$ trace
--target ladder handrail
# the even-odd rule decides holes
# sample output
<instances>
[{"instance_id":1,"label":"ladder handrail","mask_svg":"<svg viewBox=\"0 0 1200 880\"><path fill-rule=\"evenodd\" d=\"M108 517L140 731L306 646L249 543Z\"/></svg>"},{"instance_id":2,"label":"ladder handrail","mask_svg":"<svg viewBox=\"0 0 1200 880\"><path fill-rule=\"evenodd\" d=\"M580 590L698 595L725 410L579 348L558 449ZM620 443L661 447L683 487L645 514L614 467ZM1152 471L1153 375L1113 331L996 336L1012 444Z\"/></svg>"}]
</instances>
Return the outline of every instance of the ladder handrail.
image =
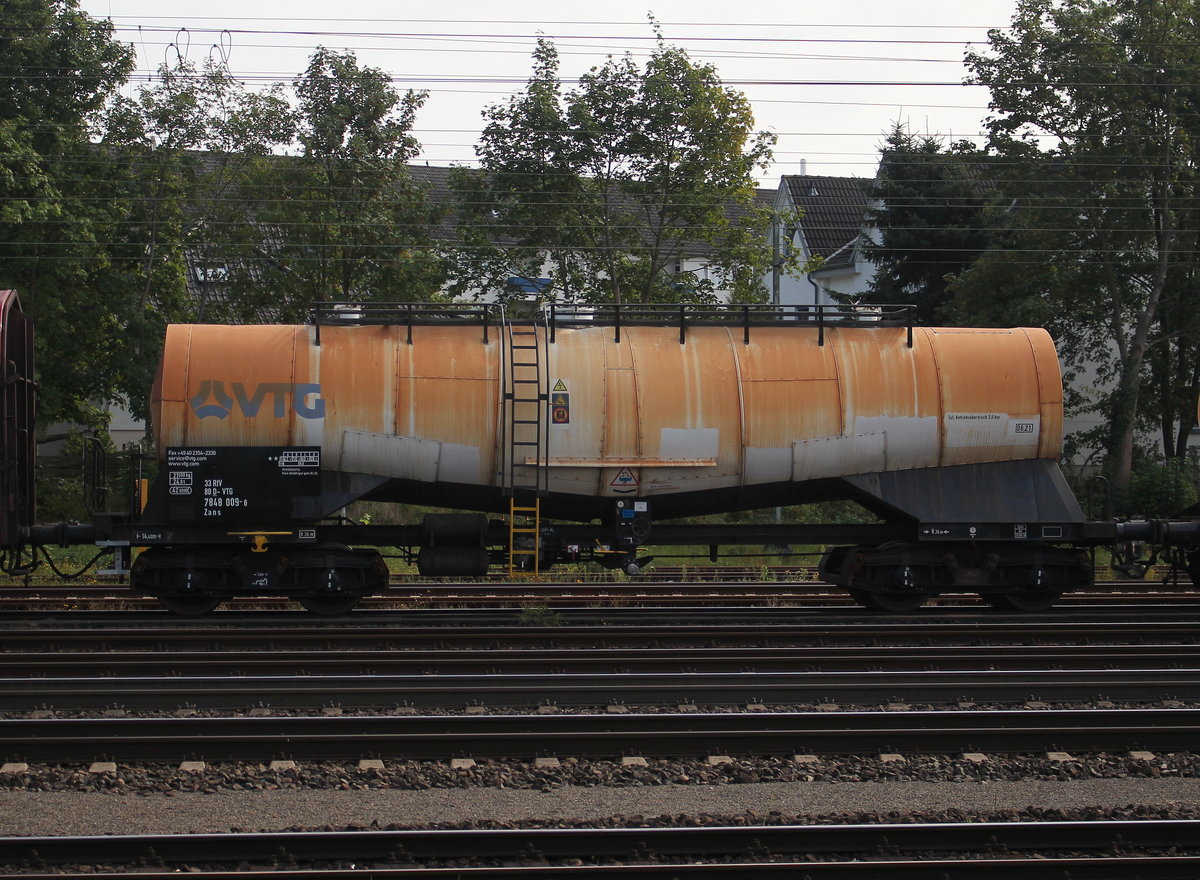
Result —
<instances>
[{"instance_id":1,"label":"ladder handrail","mask_svg":"<svg viewBox=\"0 0 1200 880\"><path fill-rule=\"evenodd\" d=\"M500 338L501 402L500 477L502 489L512 496L523 490L540 497L548 491L549 473L542 463L547 457L550 434L547 408L549 400L549 379L546 362L549 354L544 312L538 319L516 322L502 309ZM518 469L534 468L532 482L518 480ZM519 448L533 446L533 456L518 457ZM516 340L523 335L529 337L532 344L518 344ZM518 375L522 368L532 371L532 375ZM524 458L532 458L534 465L526 464ZM519 360L521 353L533 360ZM532 394L527 391L531 384L533 388ZM526 411L519 412L523 404Z\"/></svg>"}]
</instances>

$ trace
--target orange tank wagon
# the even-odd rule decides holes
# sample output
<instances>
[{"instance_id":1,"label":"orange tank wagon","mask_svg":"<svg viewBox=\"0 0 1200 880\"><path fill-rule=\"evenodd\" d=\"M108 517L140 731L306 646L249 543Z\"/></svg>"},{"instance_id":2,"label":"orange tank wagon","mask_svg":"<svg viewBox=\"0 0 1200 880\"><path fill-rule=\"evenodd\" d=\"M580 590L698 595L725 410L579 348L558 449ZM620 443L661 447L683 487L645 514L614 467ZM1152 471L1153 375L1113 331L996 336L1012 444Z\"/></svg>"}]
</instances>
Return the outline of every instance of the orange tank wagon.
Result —
<instances>
[{"instance_id":1,"label":"orange tank wagon","mask_svg":"<svg viewBox=\"0 0 1200 880\"><path fill-rule=\"evenodd\" d=\"M481 575L496 567L535 573L563 561L589 561L634 573L650 559L650 547L705 546L714 557L730 545L827 545L821 576L869 607L904 611L941 592L970 590L1002 608L1037 609L1093 581L1088 549L1132 536L1138 528L1087 521L1059 469L1063 424L1062 380L1053 341L1043 329L919 328L909 307L553 306L519 311L499 306L345 305L318 307L308 324L255 326L176 325L169 328L151 400L158 472L143 512L109 524L104 538L144 549L132 564L132 584L181 612L201 613L229 595L283 593L324 614L348 610L362 595L386 588L388 572L378 548L392 546L431 576ZM852 524L681 522L683 518L830 500L856 501L867 513ZM401 526L348 520L347 506L362 500L444 508ZM1193 518L1163 528L1167 543L1194 548L1199 528ZM1191 548L1177 557L1200 571L1200 553Z\"/></svg>"}]
</instances>

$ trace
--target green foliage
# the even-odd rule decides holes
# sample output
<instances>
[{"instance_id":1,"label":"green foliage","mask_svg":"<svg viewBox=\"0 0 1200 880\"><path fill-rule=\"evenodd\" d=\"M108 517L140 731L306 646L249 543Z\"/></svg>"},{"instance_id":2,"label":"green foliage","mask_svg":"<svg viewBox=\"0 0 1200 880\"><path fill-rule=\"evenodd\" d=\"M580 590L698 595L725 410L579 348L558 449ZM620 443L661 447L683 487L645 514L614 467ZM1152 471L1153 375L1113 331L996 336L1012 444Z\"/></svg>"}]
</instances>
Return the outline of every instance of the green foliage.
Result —
<instances>
[{"instance_id":1,"label":"green foliage","mask_svg":"<svg viewBox=\"0 0 1200 880\"><path fill-rule=\"evenodd\" d=\"M682 518L673 522L688 524L737 524L748 525L777 523L782 524L853 524L879 522L878 518L853 501L834 501L747 510L726 511L721 513Z\"/></svg>"},{"instance_id":2,"label":"green foliage","mask_svg":"<svg viewBox=\"0 0 1200 880\"><path fill-rule=\"evenodd\" d=\"M119 292L129 267L111 243L125 241L125 171L88 140L101 120L101 111L134 67L132 50L113 41L111 24L90 19L73 0L12 0L5 5L0 27L0 186L0 285L19 289L24 308L38 326L37 353L41 367L41 414L44 422L65 418L86 419L89 401L117 399L126 385L130 352L114 334L133 316L130 300ZM115 302L98 299L97 293L118 292Z\"/></svg>"},{"instance_id":3,"label":"green foliage","mask_svg":"<svg viewBox=\"0 0 1200 880\"><path fill-rule=\"evenodd\" d=\"M929 325L947 322L948 285L971 264L990 243L981 200L985 197L979 165L983 159L968 142L944 149L939 138L914 135L897 124L887 137L872 193L875 207L868 212L867 222L880 231L880 243L867 240L863 251L876 268L867 300L882 303L915 303L920 321Z\"/></svg>"},{"instance_id":4,"label":"green foliage","mask_svg":"<svg viewBox=\"0 0 1200 880\"><path fill-rule=\"evenodd\" d=\"M248 92L223 63L209 57L201 68L181 57L173 66L161 65L153 85L141 89L139 102L132 108L146 153L140 164L147 201L156 220L162 213L175 211L177 231L168 244L180 258L181 270L186 271L182 256L185 251L201 276L196 279L197 299L191 301L181 273L176 280L183 288L155 284L152 298L170 319L212 322L243 319L243 311L220 295L208 273L227 277L228 267L244 257L247 244L257 240L258 196L252 182L262 172L271 151L292 140L294 121L279 84L262 93Z\"/></svg>"},{"instance_id":5,"label":"green foliage","mask_svg":"<svg viewBox=\"0 0 1200 880\"><path fill-rule=\"evenodd\" d=\"M1114 389L1099 404L1108 421L1109 472L1118 495L1129 483L1138 415L1161 428L1167 454L1180 455L1200 381L1196 316L1200 309L1195 261L1200 218L1195 209L1200 93L1193 74L1200 62L1200 22L1188 0L1020 0L1011 29L990 31L988 53L967 53L974 81L990 87L995 115L987 121L989 154L997 159L990 221L995 231L992 249L951 285L959 314L1000 313L1053 328L1070 365L1093 369ZM1147 401L1143 393L1147 373L1178 390Z\"/></svg>"},{"instance_id":6,"label":"green foliage","mask_svg":"<svg viewBox=\"0 0 1200 880\"><path fill-rule=\"evenodd\" d=\"M1195 504L1200 497L1200 456L1194 454L1186 458L1165 459L1149 457L1136 462L1132 474L1123 513L1151 517L1170 517Z\"/></svg>"},{"instance_id":7,"label":"green foliage","mask_svg":"<svg viewBox=\"0 0 1200 880\"><path fill-rule=\"evenodd\" d=\"M36 475L36 488L38 503L38 520L44 522L55 522L86 521L89 517L85 507L79 451L76 447L50 459L40 459Z\"/></svg>"},{"instance_id":8,"label":"green foliage","mask_svg":"<svg viewBox=\"0 0 1200 880\"><path fill-rule=\"evenodd\" d=\"M293 121L301 155L265 163L253 184L259 205L255 226L260 238L249 244L237 266L240 274L233 284L246 310L260 314L270 312L283 321L300 319L314 302L347 301L408 301L433 299L443 280L445 270L428 237L438 215L408 172L408 164L420 149L410 132L426 93L396 94L383 70L358 65L353 53L319 48L312 57L307 71L294 83L298 102Z\"/></svg>"},{"instance_id":9,"label":"green foliage","mask_svg":"<svg viewBox=\"0 0 1200 880\"><path fill-rule=\"evenodd\" d=\"M26 72L0 79L0 286L15 286L36 326L42 424L64 421L103 428L100 403L126 403L143 419L166 324L199 316L188 295L186 250L204 260L215 227L230 228L229 215L245 217L245 202L228 197L240 167L288 136L278 121L289 117L279 94L248 95L224 67L210 60L201 71L184 59L160 68L155 83L142 89L136 102L117 93L133 67L132 50L113 41L111 25L89 19L72 0L21 0L7 5L0 35L5 62Z\"/></svg>"},{"instance_id":10,"label":"green foliage","mask_svg":"<svg viewBox=\"0 0 1200 880\"><path fill-rule=\"evenodd\" d=\"M562 614L544 605L526 605L521 609L517 619L518 625L536 627L554 627L561 626L565 623Z\"/></svg>"},{"instance_id":11,"label":"green foliage","mask_svg":"<svg viewBox=\"0 0 1200 880\"><path fill-rule=\"evenodd\" d=\"M461 238L451 275L453 292L506 299L520 292L509 284L511 278L546 279L539 292L544 299L599 302L708 302L722 289L731 290L734 301L762 301L762 279L773 258L765 239L771 213L755 204L754 170L769 163L774 136L753 130L753 116L745 96L722 85L713 66L694 62L683 50L664 44L661 35L643 69L630 56L612 57L583 76L576 87L566 91L560 78L558 52L549 40L538 40L532 76L523 92L485 111L486 126L477 150L483 173L461 171L453 182L461 202ZM689 272L684 260L701 255L708 260L706 272Z\"/></svg>"}]
</instances>

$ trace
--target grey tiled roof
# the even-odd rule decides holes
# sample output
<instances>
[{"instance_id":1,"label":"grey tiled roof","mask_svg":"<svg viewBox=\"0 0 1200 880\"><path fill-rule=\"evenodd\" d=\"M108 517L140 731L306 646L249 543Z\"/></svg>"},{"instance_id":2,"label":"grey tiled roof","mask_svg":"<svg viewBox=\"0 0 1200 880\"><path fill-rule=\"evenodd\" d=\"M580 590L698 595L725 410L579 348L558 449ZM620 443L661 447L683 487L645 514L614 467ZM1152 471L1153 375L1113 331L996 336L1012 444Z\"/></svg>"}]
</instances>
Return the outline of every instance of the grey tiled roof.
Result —
<instances>
[{"instance_id":1,"label":"grey tiled roof","mask_svg":"<svg viewBox=\"0 0 1200 880\"><path fill-rule=\"evenodd\" d=\"M794 206L803 212L800 224L810 251L814 254L826 257L825 268L833 268L850 265L854 251L854 245L861 233L868 202L868 193L872 182L868 179L809 175L785 175L782 179Z\"/></svg>"},{"instance_id":2,"label":"grey tiled roof","mask_svg":"<svg viewBox=\"0 0 1200 880\"><path fill-rule=\"evenodd\" d=\"M407 169L413 181L426 192L430 205L439 209L437 226L428 230L430 237L436 240L449 241L457 239L458 235L456 228L455 196L450 187L452 168L447 166L435 166L410 164Z\"/></svg>"}]
</instances>

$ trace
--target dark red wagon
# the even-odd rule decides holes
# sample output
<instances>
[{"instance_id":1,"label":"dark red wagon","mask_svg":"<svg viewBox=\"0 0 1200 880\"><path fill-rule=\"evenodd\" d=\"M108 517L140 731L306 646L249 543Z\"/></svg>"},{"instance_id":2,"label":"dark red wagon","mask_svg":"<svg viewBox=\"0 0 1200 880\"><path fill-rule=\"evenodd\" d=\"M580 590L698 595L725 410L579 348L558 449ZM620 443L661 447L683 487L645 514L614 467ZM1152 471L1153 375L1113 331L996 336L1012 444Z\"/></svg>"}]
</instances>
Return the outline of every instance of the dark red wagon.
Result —
<instances>
[{"instance_id":1,"label":"dark red wagon","mask_svg":"<svg viewBox=\"0 0 1200 880\"><path fill-rule=\"evenodd\" d=\"M32 325L22 312L17 294L12 290L0 290L0 366L3 382L0 402L0 546L19 546L23 540L22 531L35 522L35 497L33 479L36 449L34 431L36 408L36 387L34 381L34 350Z\"/></svg>"}]
</instances>

